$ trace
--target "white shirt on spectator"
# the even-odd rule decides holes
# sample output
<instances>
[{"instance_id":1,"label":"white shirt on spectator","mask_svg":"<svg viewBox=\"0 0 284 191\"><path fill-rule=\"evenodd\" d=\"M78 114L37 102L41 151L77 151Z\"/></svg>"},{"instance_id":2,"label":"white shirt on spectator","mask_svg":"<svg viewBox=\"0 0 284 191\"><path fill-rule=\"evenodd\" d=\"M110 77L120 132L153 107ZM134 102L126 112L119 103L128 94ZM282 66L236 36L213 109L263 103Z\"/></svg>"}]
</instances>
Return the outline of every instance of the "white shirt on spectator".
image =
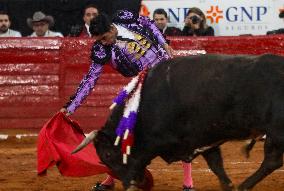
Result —
<instances>
[{"instance_id":1,"label":"white shirt on spectator","mask_svg":"<svg viewBox=\"0 0 284 191\"><path fill-rule=\"evenodd\" d=\"M21 33L17 31L9 29L4 33L0 33L0 37L22 37Z\"/></svg>"},{"instance_id":2,"label":"white shirt on spectator","mask_svg":"<svg viewBox=\"0 0 284 191\"><path fill-rule=\"evenodd\" d=\"M90 38L91 36L91 34L89 30L90 26L89 25L85 23L85 25L87 32L89 36Z\"/></svg>"},{"instance_id":3,"label":"white shirt on spectator","mask_svg":"<svg viewBox=\"0 0 284 191\"><path fill-rule=\"evenodd\" d=\"M63 37L63 36L60 32L56 32L48 30L43 37ZM38 37L34 31L30 36L31 37Z\"/></svg>"}]
</instances>

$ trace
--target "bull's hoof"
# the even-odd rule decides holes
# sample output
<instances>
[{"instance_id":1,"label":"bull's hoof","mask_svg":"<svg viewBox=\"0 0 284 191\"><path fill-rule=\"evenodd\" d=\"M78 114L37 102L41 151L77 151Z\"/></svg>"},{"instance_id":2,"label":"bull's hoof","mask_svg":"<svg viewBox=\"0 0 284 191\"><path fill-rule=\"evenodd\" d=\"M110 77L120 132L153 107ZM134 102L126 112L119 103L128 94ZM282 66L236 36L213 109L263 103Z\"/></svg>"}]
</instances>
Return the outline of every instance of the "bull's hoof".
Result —
<instances>
[{"instance_id":1,"label":"bull's hoof","mask_svg":"<svg viewBox=\"0 0 284 191\"><path fill-rule=\"evenodd\" d=\"M143 182L137 185L139 189L143 190L144 191L151 191L154 184L153 182L153 178L151 172L146 169L145 174L145 176Z\"/></svg>"},{"instance_id":2,"label":"bull's hoof","mask_svg":"<svg viewBox=\"0 0 284 191\"><path fill-rule=\"evenodd\" d=\"M128 187L126 191L141 191L138 187L134 185L130 185L129 188Z\"/></svg>"},{"instance_id":3,"label":"bull's hoof","mask_svg":"<svg viewBox=\"0 0 284 191\"><path fill-rule=\"evenodd\" d=\"M235 191L250 191L252 189L243 188L239 187L234 190Z\"/></svg>"},{"instance_id":4,"label":"bull's hoof","mask_svg":"<svg viewBox=\"0 0 284 191\"><path fill-rule=\"evenodd\" d=\"M192 187L183 186L183 191L194 191L196 190Z\"/></svg>"},{"instance_id":5,"label":"bull's hoof","mask_svg":"<svg viewBox=\"0 0 284 191\"><path fill-rule=\"evenodd\" d=\"M92 187L91 191L113 191L114 189L114 184L109 185L105 185L98 182L97 184L96 182L96 185Z\"/></svg>"},{"instance_id":6,"label":"bull's hoof","mask_svg":"<svg viewBox=\"0 0 284 191\"><path fill-rule=\"evenodd\" d=\"M236 189L233 183L229 183L231 184L221 184L222 190L223 191L235 191Z\"/></svg>"}]
</instances>

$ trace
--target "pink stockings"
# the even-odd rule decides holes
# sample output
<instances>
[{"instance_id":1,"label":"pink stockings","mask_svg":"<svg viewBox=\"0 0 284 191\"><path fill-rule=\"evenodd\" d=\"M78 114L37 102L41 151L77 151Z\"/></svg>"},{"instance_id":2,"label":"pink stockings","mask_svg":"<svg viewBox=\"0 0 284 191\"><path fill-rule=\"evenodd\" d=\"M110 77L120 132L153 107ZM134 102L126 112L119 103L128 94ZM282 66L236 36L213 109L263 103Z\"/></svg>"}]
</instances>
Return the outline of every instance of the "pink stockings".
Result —
<instances>
[{"instance_id":1,"label":"pink stockings","mask_svg":"<svg viewBox=\"0 0 284 191\"><path fill-rule=\"evenodd\" d=\"M183 165L184 175L184 179L183 184L185 187L189 187L191 188L193 187L193 183L191 171L192 171L191 167L191 163L187 163L183 162L182 165Z\"/></svg>"}]
</instances>

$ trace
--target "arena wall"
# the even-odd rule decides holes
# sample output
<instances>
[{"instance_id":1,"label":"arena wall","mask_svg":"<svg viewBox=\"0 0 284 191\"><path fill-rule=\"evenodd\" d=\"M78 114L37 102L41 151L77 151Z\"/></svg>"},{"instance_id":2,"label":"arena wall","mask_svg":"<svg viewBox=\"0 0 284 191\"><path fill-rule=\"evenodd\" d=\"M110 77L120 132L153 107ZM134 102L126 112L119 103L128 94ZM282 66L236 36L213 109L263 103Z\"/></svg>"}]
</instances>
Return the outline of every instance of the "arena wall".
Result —
<instances>
[{"instance_id":1,"label":"arena wall","mask_svg":"<svg viewBox=\"0 0 284 191\"><path fill-rule=\"evenodd\" d=\"M92 43L92 39L66 38L46 38L42 39L28 38L0 38L0 129L12 128L17 129L40 129L44 123L58 111L75 91L84 74L88 71L90 60L90 51ZM269 53L284 55L284 36L278 35L273 36L251 36L229 37L210 37L188 38L177 37L171 38L171 44L175 51L175 55L179 56L210 53L239 54L250 54L255 55ZM121 76L110 67L105 65L103 74L99 80L97 85L92 93L72 117L80 123L83 129L87 131L100 128L105 121L109 113L108 107L119 90L130 80Z\"/></svg>"}]
</instances>

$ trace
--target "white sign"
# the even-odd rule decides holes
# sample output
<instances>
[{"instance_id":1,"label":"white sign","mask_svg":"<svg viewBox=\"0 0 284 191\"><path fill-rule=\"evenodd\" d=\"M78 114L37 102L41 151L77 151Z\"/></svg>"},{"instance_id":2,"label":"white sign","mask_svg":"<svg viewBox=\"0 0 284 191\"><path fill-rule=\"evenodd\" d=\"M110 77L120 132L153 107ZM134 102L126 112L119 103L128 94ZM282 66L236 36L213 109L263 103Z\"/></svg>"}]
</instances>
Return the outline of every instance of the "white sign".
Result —
<instances>
[{"instance_id":1,"label":"white sign","mask_svg":"<svg viewBox=\"0 0 284 191\"><path fill-rule=\"evenodd\" d=\"M207 18L207 24L215 29L215 36L232 36L248 34L257 35L264 35L267 31L284 28L284 20L279 18L279 10L284 8L284 0L240 0L236 1L220 0L218 1L208 0L142 0L142 12L152 18L153 11L158 8L162 8L166 10L170 19L169 25L178 27L182 29L186 14L189 8L194 7L200 8L205 14Z\"/></svg>"}]
</instances>

